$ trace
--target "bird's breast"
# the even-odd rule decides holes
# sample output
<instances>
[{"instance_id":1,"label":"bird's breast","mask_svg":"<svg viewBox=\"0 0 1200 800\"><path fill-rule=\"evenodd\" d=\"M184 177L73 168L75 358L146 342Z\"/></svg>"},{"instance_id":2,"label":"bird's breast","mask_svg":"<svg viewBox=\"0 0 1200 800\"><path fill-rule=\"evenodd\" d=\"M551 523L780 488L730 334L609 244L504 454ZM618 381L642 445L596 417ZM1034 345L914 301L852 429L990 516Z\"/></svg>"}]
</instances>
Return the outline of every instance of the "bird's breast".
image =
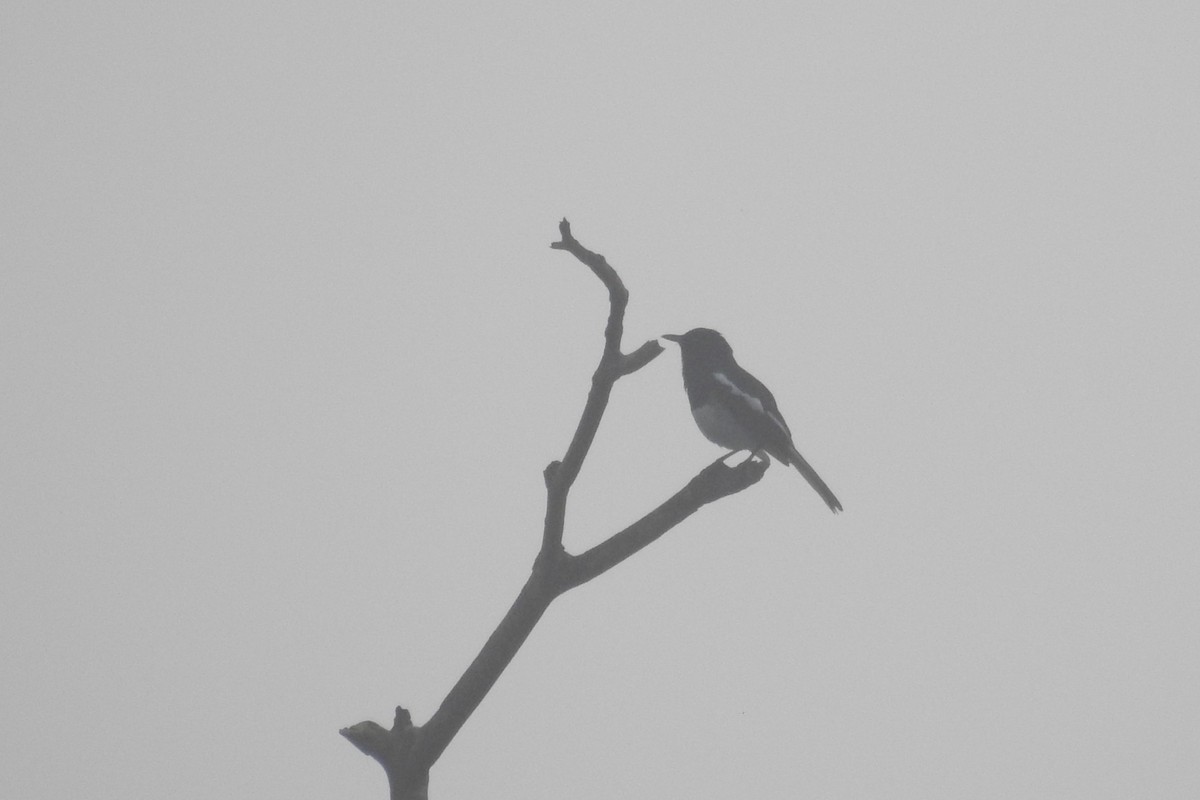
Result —
<instances>
[{"instance_id":1,"label":"bird's breast","mask_svg":"<svg viewBox=\"0 0 1200 800\"><path fill-rule=\"evenodd\" d=\"M733 450L756 450L759 444L723 403L707 403L691 409L698 427L706 438L718 445Z\"/></svg>"}]
</instances>

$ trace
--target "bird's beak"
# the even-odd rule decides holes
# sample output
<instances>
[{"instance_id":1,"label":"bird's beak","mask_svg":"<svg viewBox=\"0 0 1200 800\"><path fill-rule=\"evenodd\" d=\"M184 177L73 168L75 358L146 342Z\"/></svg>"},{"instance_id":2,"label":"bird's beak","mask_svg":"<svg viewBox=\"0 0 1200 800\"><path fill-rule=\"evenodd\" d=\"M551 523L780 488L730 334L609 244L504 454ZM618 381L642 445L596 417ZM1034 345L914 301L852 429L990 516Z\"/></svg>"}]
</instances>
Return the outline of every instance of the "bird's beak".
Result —
<instances>
[{"instance_id":1,"label":"bird's beak","mask_svg":"<svg viewBox=\"0 0 1200 800\"><path fill-rule=\"evenodd\" d=\"M674 342L678 342L682 339L682 335L670 334L664 334L661 338Z\"/></svg>"}]
</instances>

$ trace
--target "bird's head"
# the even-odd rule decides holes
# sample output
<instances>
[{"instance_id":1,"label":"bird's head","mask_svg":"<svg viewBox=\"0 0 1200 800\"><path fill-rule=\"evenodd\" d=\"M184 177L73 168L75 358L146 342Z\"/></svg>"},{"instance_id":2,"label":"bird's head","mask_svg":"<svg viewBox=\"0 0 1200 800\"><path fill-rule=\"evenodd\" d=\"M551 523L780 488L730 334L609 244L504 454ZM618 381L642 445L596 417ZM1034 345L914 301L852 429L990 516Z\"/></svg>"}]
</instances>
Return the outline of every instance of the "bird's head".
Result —
<instances>
[{"instance_id":1,"label":"bird's head","mask_svg":"<svg viewBox=\"0 0 1200 800\"><path fill-rule=\"evenodd\" d=\"M729 345L721 334L714 330L706 328L695 328L683 334L665 334L662 338L678 343L685 359L707 360L720 359L732 356L732 351Z\"/></svg>"}]
</instances>

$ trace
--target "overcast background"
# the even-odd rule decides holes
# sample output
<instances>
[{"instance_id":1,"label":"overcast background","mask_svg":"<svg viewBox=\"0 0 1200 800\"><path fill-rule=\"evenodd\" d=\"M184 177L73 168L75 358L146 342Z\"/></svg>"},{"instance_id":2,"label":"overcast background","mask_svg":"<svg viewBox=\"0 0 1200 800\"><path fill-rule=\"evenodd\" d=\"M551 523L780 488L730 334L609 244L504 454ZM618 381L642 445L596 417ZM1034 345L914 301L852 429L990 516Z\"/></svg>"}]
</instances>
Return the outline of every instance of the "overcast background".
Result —
<instances>
[{"instance_id":1,"label":"overcast background","mask_svg":"<svg viewBox=\"0 0 1200 800\"><path fill-rule=\"evenodd\" d=\"M626 346L702 324L724 331L742 362L773 388L801 448L846 505L835 518L795 472L776 466L754 488L702 511L635 558L556 603L432 773L433 798L1194 798L1200 795L1200 369L1200 232L1200 13L1194 3L640 3L582 9L548 3L5 3L0 16L0 763L0 798L385 798L384 773L336 732L366 718L389 724L397 703L427 720L517 594L539 543L545 464L565 451L599 354L607 305L601 284L570 256L548 248L564 215L583 244L606 255L631 289ZM674 346L619 386L569 508L567 546L582 549L647 512L720 453L692 425Z\"/></svg>"}]
</instances>

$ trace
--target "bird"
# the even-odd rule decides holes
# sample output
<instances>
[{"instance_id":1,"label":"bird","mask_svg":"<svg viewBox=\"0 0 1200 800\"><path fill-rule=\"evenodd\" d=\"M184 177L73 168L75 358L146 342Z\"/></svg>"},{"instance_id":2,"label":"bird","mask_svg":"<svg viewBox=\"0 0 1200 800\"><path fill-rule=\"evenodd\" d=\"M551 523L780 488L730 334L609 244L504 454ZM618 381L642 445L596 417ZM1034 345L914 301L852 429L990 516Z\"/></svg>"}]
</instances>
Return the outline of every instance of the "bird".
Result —
<instances>
[{"instance_id":1,"label":"bird","mask_svg":"<svg viewBox=\"0 0 1200 800\"><path fill-rule=\"evenodd\" d=\"M737 363L731 347L719 332L706 328L695 328L682 334L666 334L661 338L678 343L681 353L683 382L695 422L704 436L711 441L734 452L748 450L754 458L765 453L798 470L834 513L842 511L841 503L823 480L795 447L790 429L784 420L773 396L767 387Z\"/></svg>"}]
</instances>

